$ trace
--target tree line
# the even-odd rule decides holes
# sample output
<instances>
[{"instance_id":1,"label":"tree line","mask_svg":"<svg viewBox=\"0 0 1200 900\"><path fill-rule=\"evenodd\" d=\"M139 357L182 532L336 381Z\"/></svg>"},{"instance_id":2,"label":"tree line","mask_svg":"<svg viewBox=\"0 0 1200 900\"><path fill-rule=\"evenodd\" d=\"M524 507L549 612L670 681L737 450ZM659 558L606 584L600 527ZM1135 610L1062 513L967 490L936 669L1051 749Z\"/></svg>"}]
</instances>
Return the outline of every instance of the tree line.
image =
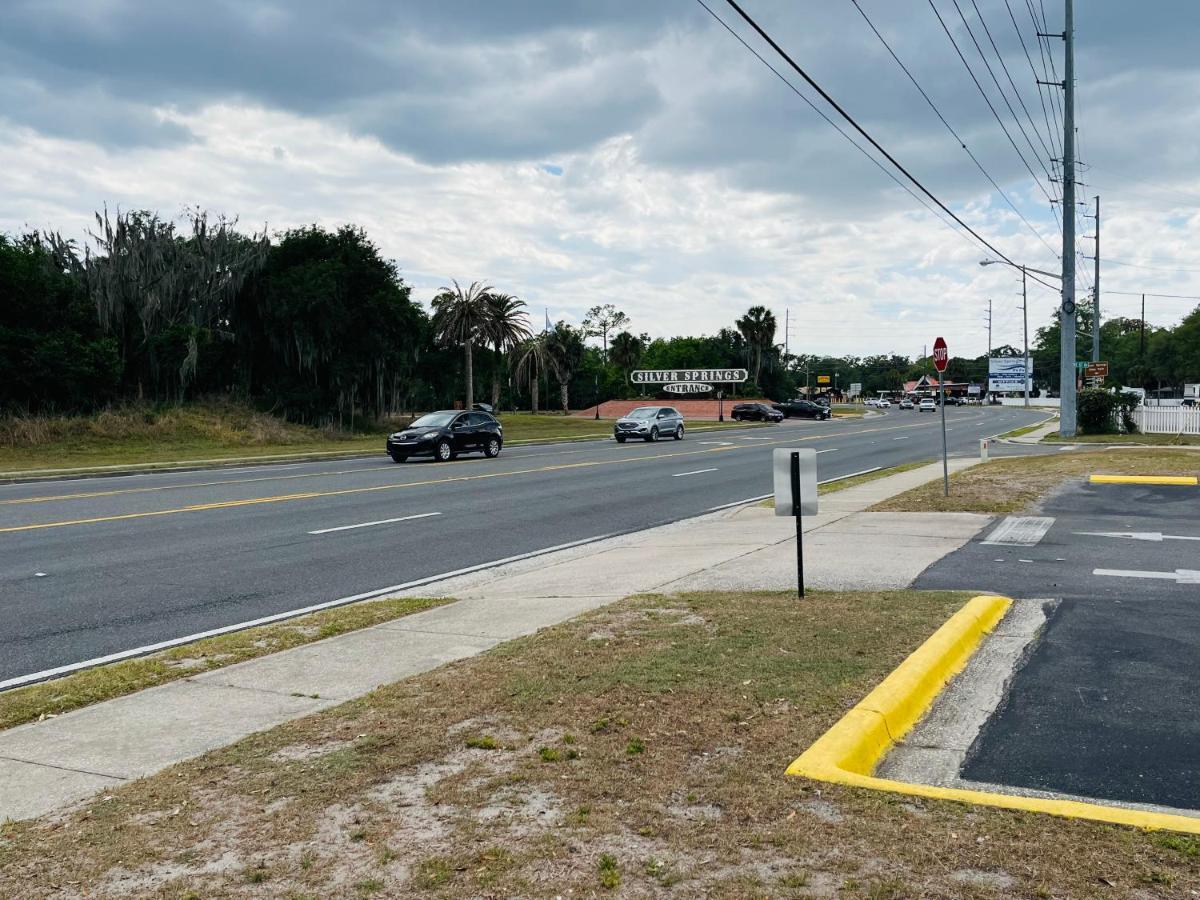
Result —
<instances>
[{"instance_id":1,"label":"tree line","mask_svg":"<svg viewBox=\"0 0 1200 900\"><path fill-rule=\"evenodd\" d=\"M784 399L810 389L841 388L860 382L865 393L894 389L933 370L931 360L888 354L861 357L788 354L775 342L778 320L760 304L712 335L655 338L630 330L630 317L611 302L591 308L578 328L562 321L535 331L523 300L482 281L451 282L433 297L428 311L416 301L393 261L384 258L361 228L307 226L274 234L242 231L233 221L194 209L175 222L146 211L97 214L87 242L81 245L52 232L0 237L0 412L78 414L126 402L180 403L197 397L228 396L303 422L348 425L402 412L487 401L499 409L585 408L603 400L635 397L648 388L629 383L634 368L747 368L751 377L731 395ZM1157 380L1173 385L1200 375L1200 308L1174 329L1144 326L1137 320L1115 319L1103 324L1102 339L1115 383L1144 387ZM1057 389L1057 322L1038 331L1033 354L1039 384ZM950 358L949 379L980 383L987 377L987 357ZM995 355L1020 356L1018 349L1002 346Z\"/></svg>"}]
</instances>

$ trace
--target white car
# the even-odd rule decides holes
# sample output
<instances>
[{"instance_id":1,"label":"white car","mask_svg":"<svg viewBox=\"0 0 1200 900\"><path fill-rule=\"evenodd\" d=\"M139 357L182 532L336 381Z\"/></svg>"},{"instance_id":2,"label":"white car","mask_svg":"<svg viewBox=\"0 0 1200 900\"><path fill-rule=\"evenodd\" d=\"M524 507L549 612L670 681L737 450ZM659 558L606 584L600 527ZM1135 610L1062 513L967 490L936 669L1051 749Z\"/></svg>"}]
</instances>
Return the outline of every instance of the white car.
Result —
<instances>
[{"instance_id":1,"label":"white car","mask_svg":"<svg viewBox=\"0 0 1200 900\"><path fill-rule=\"evenodd\" d=\"M936 411L936 407L937 405L934 399L930 398L924 398L920 400L918 408L919 411Z\"/></svg>"},{"instance_id":2,"label":"white car","mask_svg":"<svg viewBox=\"0 0 1200 900\"><path fill-rule=\"evenodd\" d=\"M878 408L885 409L890 408L891 404L890 399L882 398L877 401Z\"/></svg>"},{"instance_id":3,"label":"white car","mask_svg":"<svg viewBox=\"0 0 1200 900\"><path fill-rule=\"evenodd\" d=\"M910 410L914 409L914 404L912 400L906 398L901 400L899 404L899 408L903 410Z\"/></svg>"}]
</instances>

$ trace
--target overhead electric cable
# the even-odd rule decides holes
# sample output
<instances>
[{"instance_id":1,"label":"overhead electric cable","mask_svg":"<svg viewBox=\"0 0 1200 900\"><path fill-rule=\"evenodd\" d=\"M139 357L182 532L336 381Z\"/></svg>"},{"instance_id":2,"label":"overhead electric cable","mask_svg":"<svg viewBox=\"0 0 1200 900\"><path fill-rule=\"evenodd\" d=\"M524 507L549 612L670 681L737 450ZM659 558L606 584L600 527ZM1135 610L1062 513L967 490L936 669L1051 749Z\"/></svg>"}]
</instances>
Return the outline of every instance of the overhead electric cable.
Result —
<instances>
[{"instance_id":1,"label":"overhead electric cable","mask_svg":"<svg viewBox=\"0 0 1200 900\"><path fill-rule=\"evenodd\" d=\"M1046 196L1052 205L1058 202L1056 198L1052 197L1043 185L1004 123L962 52L942 16L932 0L928 0L930 6L971 78L997 122L1034 181ZM1055 210L1056 220L1058 215Z\"/></svg>"},{"instance_id":2,"label":"overhead electric cable","mask_svg":"<svg viewBox=\"0 0 1200 900\"><path fill-rule=\"evenodd\" d=\"M728 32L828 124L833 128L883 173L916 200L949 229L974 246L970 238L945 219L939 212L875 158L850 135L818 107L785 76L746 41L702 0L696 1Z\"/></svg>"},{"instance_id":3,"label":"overhead electric cable","mask_svg":"<svg viewBox=\"0 0 1200 900\"><path fill-rule=\"evenodd\" d=\"M951 125L909 69L896 53L863 9L857 0L851 0L857 10L894 60L900 67L938 118L959 144L979 170L988 180L1003 199L1035 236L1057 257L1058 253L1053 248L1020 211L1002 188L980 162L961 137Z\"/></svg>"},{"instance_id":4,"label":"overhead electric cable","mask_svg":"<svg viewBox=\"0 0 1200 900\"><path fill-rule=\"evenodd\" d=\"M1046 105L1044 91L1039 78L1037 69L1028 50L1023 34L1014 14L1009 0L1004 0L1011 21L1034 79L1034 85L1037 92L1043 115L1043 119L1047 133L1050 137L1051 160L1061 157L1061 142L1056 133L1056 128L1051 125L1049 112Z\"/></svg>"},{"instance_id":5,"label":"overhead electric cable","mask_svg":"<svg viewBox=\"0 0 1200 900\"><path fill-rule=\"evenodd\" d=\"M727 4L768 43L777 54L798 74L848 123L916 187L980 243L985 247L995 253L1005 262L1011 266L1019 268L1019 264L997 249L990 242L964 221L938 198L874 138L803 69L792 58L735 0L726 0ZM696 0L707 9L702 0ZM710 9L710 14L719 19Z\"/></svg>"},{"instance_id":6,"label":"overhead electric cable","mask_svg":"<svg viewBox=\"0 0 1200 900\"><path fill-rule=\"evenodd\" d=\"M1018 102L1025 114L1027 120L1046 154L1046 158L1052 166L1055 154L1046 143L1042 135L1038 130L1036 122L1025 103L1022 95L1017 87L1009 69L994 39L986 20L979 8L977 0L971 0L972 5L994 52Z\"/></svg>"}]
</instances>

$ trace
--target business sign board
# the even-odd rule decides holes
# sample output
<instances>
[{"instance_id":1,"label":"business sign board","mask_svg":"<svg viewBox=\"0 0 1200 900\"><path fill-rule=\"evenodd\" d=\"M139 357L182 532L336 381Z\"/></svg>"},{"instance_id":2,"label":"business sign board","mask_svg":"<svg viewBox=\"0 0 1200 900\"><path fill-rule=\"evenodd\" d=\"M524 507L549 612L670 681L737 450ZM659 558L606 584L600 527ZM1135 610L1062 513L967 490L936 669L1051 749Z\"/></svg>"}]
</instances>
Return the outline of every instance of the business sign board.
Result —
<instances>
[{"instance_id":1,"label":"business sign board","mask_svg":"<svg viewBox=\"0 0 1200 900\"><path fill-rule=\"evenodd\" d=\"M686 394L697 394L710 392L714 389L712 385L696 382L674 382L663 385L663 390L668 393L685 395Z\"/></svg>"},{"instance_id":2,"label":"business sign board","mask_svg":"<svg viewBox=\"0 0 1200 900\"><path fill-rule=\"evenodd\" d=\"M968 396L979 396L981 393L981 389L980 385L974 384L970 384L968 387Z\"/></svg>"},{"instance_id":3,"label":"business sign board","mask_svg":"<svg viewBox=\"0 0 1200 900\"><path fill-rule=\"evenodd\" d=\"M1021 358L998 358L994 357L989 359L988 392L1023 392L1027 386L1032 390L1032 370L1033 364L1031 359L1028 374L1025 369L1025 360Z\"/></svg>"},{"instance_id":4,"label":"business sign board","mask_svg":"<svg viewBox=\"0 0 1200 900\"><path fill-rule=\"evenodd\" d=\"M817 375L817 384L822 386L822 384L826 385L830 384L831 380L831 376L827 375Z\"/></svg>"},{"instance_id":5,"label":"business sign board","mask_svg":"<svg viewBox=\"0 0 1200 900\"><path fill-rule=\"evenodd\" d=\"M1084 370L1085 377L1102 379L1108 377L1109 371L1109 363L1105 361L1101 362L1096 362L1088 363Z\"/></svg>"},{"instance_id":6,"label":"business sign board","mask_svg":"<svg viewBox=\"0 0 1200 900\"><path fill-rule=\"evenodd\" d=\"M748 380L748 372L744 369L705 369L687 370L678 369L674 370L636 370L630 373L630 381L635 384L668 384L682 382L721 383L740 383Z\"/></svg>"},{"instance_id":7,"label":"business sign board","mask_svg":"<svg viewBox=\"0 0 1200 900\"><path fill-rule=\"evenodd\" d=\"M816 515L818 510L817 453L814 449L776 448L773 452L773 478L776 516L809 516ZM799 510L793 504L792 479L792 456L797 455L799 470Z\"/></svg>"},{"instance_id":8,"label":"business sign board","mask_svg":"<svg viewBox=\"0 0 1200 900\"><path fill-rule=\"evenodd\" d=\"M856 397L862 394L862 383L851 383L848 390L850 397Z\"/></svg>"}]
</instances>

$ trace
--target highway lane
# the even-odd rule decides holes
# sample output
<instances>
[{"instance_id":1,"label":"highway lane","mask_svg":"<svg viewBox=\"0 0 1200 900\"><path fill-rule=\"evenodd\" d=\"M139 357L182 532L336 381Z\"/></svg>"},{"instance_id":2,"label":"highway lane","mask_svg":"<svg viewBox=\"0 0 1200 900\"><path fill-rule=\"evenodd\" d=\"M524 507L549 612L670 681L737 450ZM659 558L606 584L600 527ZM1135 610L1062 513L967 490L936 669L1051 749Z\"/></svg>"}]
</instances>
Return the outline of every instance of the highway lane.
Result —
<instances>
[{"instance_id":1,"label":"highway lane","mask_svg":"<svg viewBox=\"0 0 1200 900\"><path fill-rule=\"evenodd\" d=\"M821 479L938 455L941 439L937 416L894 412L861 420L790 421L778 427L691 434L682 442L618 445L611 441L513 447L496 460L471 457L449 464L415 461L397 466L382 458L5 486L0 489L0 619L8 625L0 636L0 681L135 648L572 542L652 527L770 491L770 450L794 444L818 449ZM948 409L952 453L975 454L980 438L1039 420L1043 414L1016 409Z\"/></svg>"}]
</instances>

